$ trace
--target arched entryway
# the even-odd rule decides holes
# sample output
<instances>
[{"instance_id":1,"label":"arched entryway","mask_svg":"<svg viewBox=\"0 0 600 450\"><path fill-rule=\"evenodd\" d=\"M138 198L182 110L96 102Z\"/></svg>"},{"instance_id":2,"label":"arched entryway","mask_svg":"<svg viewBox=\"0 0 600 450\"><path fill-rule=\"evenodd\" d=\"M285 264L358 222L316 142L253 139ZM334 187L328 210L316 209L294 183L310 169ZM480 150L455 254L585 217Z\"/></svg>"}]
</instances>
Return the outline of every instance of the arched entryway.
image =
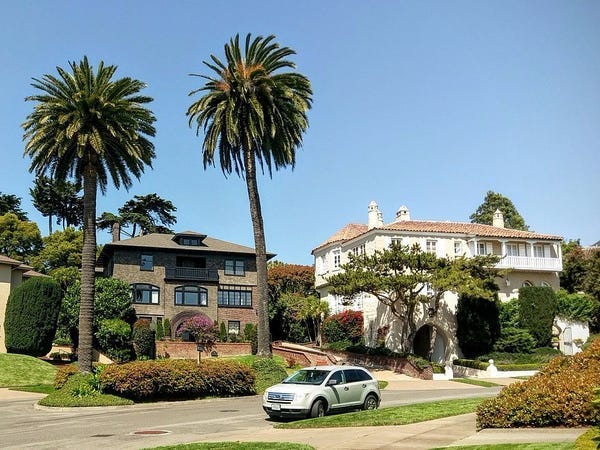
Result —
<instances>
[{"instance_id":1,"label":"arched entryway","mask_svg":"<svg viewBox=\"0 0 600 450\"><path fill-rule=\"evenodd\" d=\"M419 328L413 341L413 353L426 359L429 359L429 353L432 333L434 329L434 325L426 324ZM436 328L436 336L433 351L431 358L431 362L441 363L445 362L446 346L444 335L439 328Z\"/></svg>"}]
</instances>

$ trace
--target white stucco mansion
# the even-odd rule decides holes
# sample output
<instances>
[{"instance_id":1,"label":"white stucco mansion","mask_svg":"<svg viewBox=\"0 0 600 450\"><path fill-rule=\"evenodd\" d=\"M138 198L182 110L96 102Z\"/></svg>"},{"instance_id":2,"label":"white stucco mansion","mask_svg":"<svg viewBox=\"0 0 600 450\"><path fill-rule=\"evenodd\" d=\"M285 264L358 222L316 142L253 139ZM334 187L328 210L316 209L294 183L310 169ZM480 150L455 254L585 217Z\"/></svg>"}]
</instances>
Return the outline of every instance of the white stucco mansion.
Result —
<instances>
[{"instance_id":1,"label":"white stucco mansion","mask_svg":"<svg viewBox=\"0 0 600 450\"><path fill-rule=\"evenodd\" d=\"M346 309L362 310L364 315L366 344L374 346L378 327L390 326L385 345L392 350L398 350L398 324L393 315L374 297L364 294L349 306L342 305L341 298L328 293L328 277L340 271L343 264L347 262L349 254L369 254L389 247L393 242L411 246L417 242L423 250L434 253L440 257L452 257L494 254L501 258L497 266L501 269L510 269L505 277L497 280L500 300L505 301L518 295L519 288L523 286L549 286L556 290L559 286L559 273L562 269L561 236L505 228L501 211L495 211L493 226L470 223L412 220L408 209L405 205L398 209L394 222L383 224L383 214L373 200L368 206L367 224L348 224L312 251L315 259L315 284L321 298L329 302L330 312L334 314ZM456 339L456 326L455 313L458 299L455 294L447 292L436 316L431 319L427 313L428 305L422 305L417 315L417 334L415 338L413 352L418 354L431 334L432 327L436 328L437 334L433 359L437 362L449 361L462 355Z\"/></svg>"}]
</instances>

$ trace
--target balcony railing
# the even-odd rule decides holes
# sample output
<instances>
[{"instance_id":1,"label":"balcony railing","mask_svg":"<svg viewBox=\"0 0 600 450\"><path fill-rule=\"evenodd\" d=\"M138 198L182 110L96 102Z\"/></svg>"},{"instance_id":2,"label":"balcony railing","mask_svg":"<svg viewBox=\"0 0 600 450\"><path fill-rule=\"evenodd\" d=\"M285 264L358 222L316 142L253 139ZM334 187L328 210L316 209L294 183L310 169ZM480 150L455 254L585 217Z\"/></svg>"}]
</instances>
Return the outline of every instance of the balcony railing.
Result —
<instances>
[{"instance_id":1,"label":"balcony railing","mask_svg":"<svg viewBox=\"0 0 600 450\"><path fill-rule=\"evenodd\" d=\"M198 268L178 267L166 267L166 279L188 280L199 281L213 281L217 282L219 280L218 273L217 269Z\"/></svg>"},{"instance_id":2,"label":"balcony railing","mask_svg":"<svg viewBox=\"0 0 600 450\"><path fill-rule=\"evenodd\" d=\"M529 257L521 256L506 256L501 258L496 267L499 268L508 268L526 270L551 271L562 271L562 258L556 258Z\"/></svg>"}]
</instances>

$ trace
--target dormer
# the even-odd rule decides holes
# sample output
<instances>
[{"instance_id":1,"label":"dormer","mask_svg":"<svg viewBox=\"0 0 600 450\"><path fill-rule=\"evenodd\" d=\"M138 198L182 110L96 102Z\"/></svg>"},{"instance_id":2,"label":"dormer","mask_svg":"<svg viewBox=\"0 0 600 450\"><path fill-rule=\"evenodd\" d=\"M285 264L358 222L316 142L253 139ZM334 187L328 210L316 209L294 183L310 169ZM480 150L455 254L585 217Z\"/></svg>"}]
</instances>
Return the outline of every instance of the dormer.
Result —
<instances>
[{"instance_id":1,"label":"dormer","mask_svg":"<svg viewBox=\"0 0 600 450\"><path fill-rule=\"evenodd\" d=\"M184 246L189 246L196 247L203 246L203 240L208 236L203 234L190 231L175 234L172 240L179 245Z\"/></svg>"}]
</instances>

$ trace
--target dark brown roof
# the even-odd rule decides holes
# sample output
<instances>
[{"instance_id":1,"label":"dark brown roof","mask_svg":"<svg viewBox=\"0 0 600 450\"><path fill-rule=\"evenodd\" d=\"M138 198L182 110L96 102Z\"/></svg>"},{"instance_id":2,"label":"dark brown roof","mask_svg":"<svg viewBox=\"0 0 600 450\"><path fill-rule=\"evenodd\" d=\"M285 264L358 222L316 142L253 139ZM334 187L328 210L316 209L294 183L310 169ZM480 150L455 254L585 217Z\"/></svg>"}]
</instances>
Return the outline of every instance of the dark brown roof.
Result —
<instances>
[{"instance_id":1,"label":"dark brown roof","mask_svg":"<svg viewBox=\"0 0 600 450\"><path fill-rule=\"evenodd\" d=\"M181 251L219 253L227 253L251 255L255 255L255 249L253 248L209 237L203 234L191 231L187 231L182 233L172 234L153 233L115 242L105 244L99 259L102 260L110 251L111 253L116 249L132 248L153 249L167 251ZM202 238L200 246L188 245L180 245L173 239L177 236L193 236ZM266 257L271 258L276 255L268 253Z\"/></svg>"},{"instance_id":2,"label":"dark brown roof","mask_svg":"<svg viewBox=\"0 0 600 450\"><path fill-rule=\"evenodd\" d=\"M413 220L409 221L397 221L374 228L373 230L400 231L427 233L433 233L471 235L481 237L507 238L522 239L551 240L562 240L561 236L537 233L536 232L524 231L473 223L426 221L420 221ZM366 225L356 224L349 224L337 232L323 243L314 249L313 252L319 249L335 242L344 242L370 231Z\"/></svg>"}]
</instances>

